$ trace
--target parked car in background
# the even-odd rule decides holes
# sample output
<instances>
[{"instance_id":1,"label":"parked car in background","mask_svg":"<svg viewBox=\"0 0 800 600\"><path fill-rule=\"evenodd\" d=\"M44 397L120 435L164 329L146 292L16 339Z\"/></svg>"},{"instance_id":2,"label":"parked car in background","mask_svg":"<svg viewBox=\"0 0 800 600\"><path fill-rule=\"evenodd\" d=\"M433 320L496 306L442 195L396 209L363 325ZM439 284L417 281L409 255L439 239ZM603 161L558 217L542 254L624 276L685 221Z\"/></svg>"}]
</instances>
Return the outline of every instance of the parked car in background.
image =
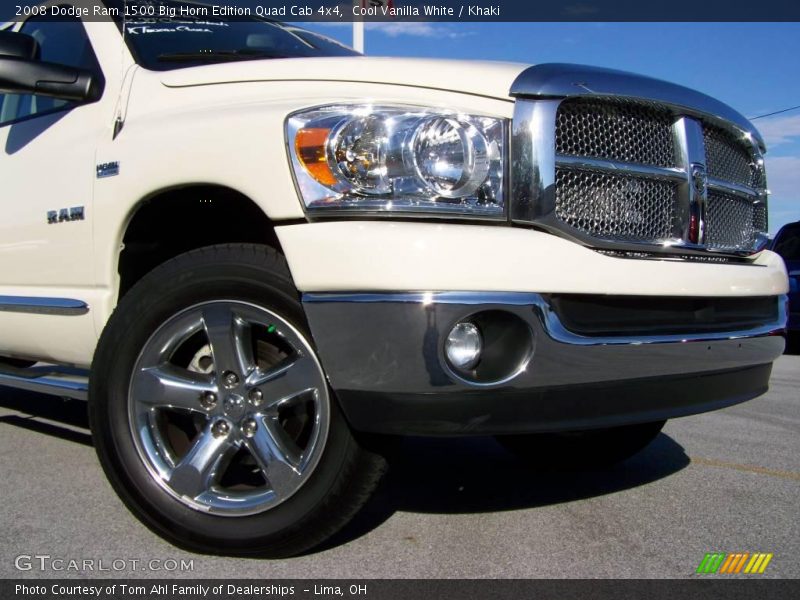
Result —
<instances>
[{"instance_id":1,"label":"parked car in background","mask_svg":"<svg viewBox=\"0 0 800 600\"><path fill-rule=\"evenodd\" d=\"M771 249L782 257L786 265L790 282L788 327L790 338L789 348L797 349L800 344L800 220L782 227L772 242Z\"/></svg>"}]
</instances>

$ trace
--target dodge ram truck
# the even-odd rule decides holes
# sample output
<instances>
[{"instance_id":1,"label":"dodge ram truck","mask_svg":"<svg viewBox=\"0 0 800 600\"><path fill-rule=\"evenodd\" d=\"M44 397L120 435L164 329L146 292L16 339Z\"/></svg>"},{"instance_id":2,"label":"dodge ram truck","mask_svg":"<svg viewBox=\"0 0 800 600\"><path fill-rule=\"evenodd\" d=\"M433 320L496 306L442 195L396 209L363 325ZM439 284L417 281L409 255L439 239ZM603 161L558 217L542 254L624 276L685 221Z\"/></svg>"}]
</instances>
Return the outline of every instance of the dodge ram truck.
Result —
<instances>
[{"instance_id":1,"label":"dodge ram truck","mask_svg":"<svg viewBox=\"0 0 800 600\"><path fill-rule=\"evenodd\" d=\"M772 362L784 351L787 275L781 258L767 249L767 195L763 139L749 121L724 103L685 87L630 73L572 64L522 64L367 57L320 35L286 24L254 18L158 17L156 8L186 6L179 0L140 2L141 12L126 17L122 0L102 0L109 16L48 16L47 8L97 6L98 2L56 0L5 26L0 33L0 174L3 188L0 239L0 385L87 400L94 445L110 483L132 513L159 535L183 547L205 552L287 557L316 546L340 529L370 497L386 465L379 440L398 435L490 435L527 460L551 466L568 457L594 465L622 460L649 444L667 419L717 409L754 398L767 391Z\"/></svg>"}]
</instances>

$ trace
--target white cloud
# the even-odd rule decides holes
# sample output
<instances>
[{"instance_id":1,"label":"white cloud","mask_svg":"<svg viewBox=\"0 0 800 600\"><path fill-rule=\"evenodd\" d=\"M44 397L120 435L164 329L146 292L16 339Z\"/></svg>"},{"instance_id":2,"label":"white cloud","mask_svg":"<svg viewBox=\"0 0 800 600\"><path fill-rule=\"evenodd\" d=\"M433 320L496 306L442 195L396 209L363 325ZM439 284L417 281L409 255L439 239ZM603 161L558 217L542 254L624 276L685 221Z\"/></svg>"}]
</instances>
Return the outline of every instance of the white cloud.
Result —
<instances>
[{"instance_id":1,"label":"white cloud","mask_svg":"<svg viewBox=\"0 0 800 600\"><path fill-rule=\"evenodd\" d=\"M800 138L800 114L794 114L796 115L780 116L758 121L756 125L766 142L768 148L796 141L800 141L792 138Z\"/></svg>"},{"instance_id":2,"label":"white cloud","mask_svg":"<svg viewBox=\"0 0 800 600\"><path fill-rule=\"evenodd\" d=\"M474 35L474 31L457 31L450 27L429 22L388 22L365 22L365 30L381 33L393 38L401 36L453 39ZM352 27L352 23L332 22L321 22L313 23L316 25L326 27Z\"/></svg>"},{"instance_id":3,"label":"white cloud","mask_svg":"<svg viewBox=\"0 0 800 600\"><path fill-rule=\"evenodd\" d=\"M784 198L789 198L800 203L800 157L796 156L782 156L772 157L767 154L766 163L768 186L773 196Z\"/></svg>"},{"instance_id":4,"label":"white cloud","mask_svg":"<svg viewBox=\"0 0 800 600\"><path fill-rule=\"evenodd\" d=\"M407 36L435 38L445 38L452 39L471 34L468 32L456 32L445 26L436 25L429 22L374 22L365 24L365 29L372 31L378 31L390 37Z\"/></svg>"},{"instance_id":5,"label":"white cloud","mask_svg":"<svg viewBox=\"0 0 800 600\"><path fill-rule=\"evenodd\" d=\"M770 232L774 234L784 223L800 220L800 157L794 156L787 156L771 157L767 155L766 162L768 184L771 194L769 207L770 217Z\"/></svg>"}]
</instances>

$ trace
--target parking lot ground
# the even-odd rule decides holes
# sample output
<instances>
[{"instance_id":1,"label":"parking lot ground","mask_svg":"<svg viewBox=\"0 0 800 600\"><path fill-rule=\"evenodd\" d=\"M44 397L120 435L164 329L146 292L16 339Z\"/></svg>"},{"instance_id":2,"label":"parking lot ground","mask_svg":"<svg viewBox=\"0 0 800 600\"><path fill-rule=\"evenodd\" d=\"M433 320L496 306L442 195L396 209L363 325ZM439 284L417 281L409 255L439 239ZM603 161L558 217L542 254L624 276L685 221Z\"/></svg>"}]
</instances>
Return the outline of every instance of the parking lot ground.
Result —
<instances>
[{"instance_id":1,"label":"parking lot ground","mask_svg":"<svg viewBox=\"0 0 800 600\"><path fill-rule=\"evenodd\" d=\"M532 578L544 577L621 578L692 577L706 552L769 552L775 555L762 577L800 577L800 356L783 356L775 365L768 395L718 412L673 420L646 450L624 463L605 471L550 474L532 471L489 438L455 439L407 439L392 452L389 475L361 515L324 548L298 558L276 561L195 555L176 549L150 532L129 514L106 481L93 452L83 403L0 388L0 528L0 578L81 576L243 578ZM116 572L16 570L15 556L38 554L69 560L140 560L136 568ZM146 562L165 559L192 560L193 570L177 573L147 569Z\"/></svg>"}]
</instances>

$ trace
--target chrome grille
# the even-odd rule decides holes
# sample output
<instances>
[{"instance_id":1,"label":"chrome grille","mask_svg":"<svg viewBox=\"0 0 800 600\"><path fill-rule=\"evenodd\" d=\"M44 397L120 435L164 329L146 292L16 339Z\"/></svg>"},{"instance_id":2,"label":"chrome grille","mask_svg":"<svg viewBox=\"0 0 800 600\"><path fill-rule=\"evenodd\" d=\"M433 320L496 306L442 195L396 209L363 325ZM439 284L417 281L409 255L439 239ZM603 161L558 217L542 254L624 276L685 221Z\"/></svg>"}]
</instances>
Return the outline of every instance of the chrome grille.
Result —
<instances>
[{"instance_id":1,"label":"chrome grille","mask_svg":"<svg viewBox=\"0 0 800 600\"><path fill-rule=\"evenodd\" d=\"M768 229L768 214L767 205L764 203L757 203L754 208L754 228L756 232L766 232Z\"/></svg>"},{"instance_id":2,"label":"chrome grille","mask_svg":"<svg viewBox=\"0 0 800 600\"><path fill-rule=\"evenodd\" d=\"M749 151L743 140L737 140L733 134L714 126L704 125L703 132L708 175L715 178L745 186L762 186L761 169L757 168Z\"/></svg>"},{"instance_id":3,"label":"chrome grille","mask_svg":"<svg viewBox=\"0 0 800 600\"><path fill-rule=\"evenodd\" d=\"M590 245L596 240L599 247L635 250L630 244L652 244L674 253L683 248L692 251L711 250L730 253L750 252L757 248L767 229L765 178L760 151L753 141L737 128L715 119L683 114L680 109L649 102L613 99L578 98L563 100L555 110L555 174L552 219L544 223L566 231Z\"/></svg>"},{"instance_id":4,"label":"chrome grille","mask_svg":"<svg viewBox=\"0 0 800 600\"><path fill-rule=\"evenodd\" d=\"M556 126L556 153L566 155L594 157L656 166L675 166L675 155L672 130L673 116L669 111L642 103L632 102L599 102L579 99L564 101L558 112Z\"/></svg>"},{"instance_id":5,"label":"chrome grille","mask_svg":"<svg viewBox=\"0 0 800 600\"><path fill-rule=\"evenodd\" d=\"M708 194L706 226L706 242L708 246L724 250L736 250L752 247L756 240L756 235L766 229L766 206L754 203L748 199L730 194L712 192Z\"/></svg>"},{"instance_id":6,"label":"chrome grille","mask_svg":"<svg viewBox=\"0 0 800 600\"><path fill-rule=\"evenodd\" d=\"M556 173L556 216L564 223L593 237L611 241L646 242L655 239L665 239L671 237L676 217L676 186L668 182L647 180L640 178L568 169L558 169Z\"/></svg>"}]
</instances>

